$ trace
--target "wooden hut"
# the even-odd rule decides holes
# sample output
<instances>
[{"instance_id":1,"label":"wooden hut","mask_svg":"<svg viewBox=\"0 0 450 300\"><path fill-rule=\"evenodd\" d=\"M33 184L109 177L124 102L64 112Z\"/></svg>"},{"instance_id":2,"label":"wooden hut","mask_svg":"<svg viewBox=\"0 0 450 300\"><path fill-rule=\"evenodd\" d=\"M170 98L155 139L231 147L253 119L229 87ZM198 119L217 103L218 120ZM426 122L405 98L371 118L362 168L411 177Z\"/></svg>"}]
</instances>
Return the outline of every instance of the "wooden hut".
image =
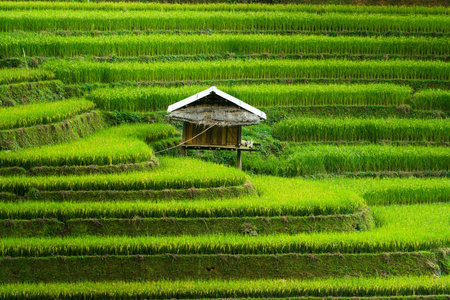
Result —
<instances>
[{"instance_id":1,"label":"wooden hut","mask_svg":"<svg viewBox=\"0 0 450 300\"><path fill-rule=\"evenodd\" d=\"M237 151L237 167L241 168L242 164L241 157L241 151L258 151L249 143L241 140L241 132L242 126L257 125L262 120L267 119L265 113L222 91L213 86L213 87L173 104L168 107L168 117L173 120L184 122L182 140L182 154L186 156L186 149L195 149L228 150Z\"/></svg>"}]
</instances>

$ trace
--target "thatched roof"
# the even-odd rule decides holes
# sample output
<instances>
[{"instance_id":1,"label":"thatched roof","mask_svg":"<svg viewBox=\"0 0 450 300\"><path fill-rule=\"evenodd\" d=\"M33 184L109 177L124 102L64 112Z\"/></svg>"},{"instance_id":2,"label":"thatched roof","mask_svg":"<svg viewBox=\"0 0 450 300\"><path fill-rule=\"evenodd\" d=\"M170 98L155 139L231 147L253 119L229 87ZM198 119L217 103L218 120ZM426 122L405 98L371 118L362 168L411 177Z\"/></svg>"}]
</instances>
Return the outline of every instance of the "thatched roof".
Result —
<instances>
[{"instance_id":1,"label":"thatched roof","mask_svg":"<svg viewBox=\"0 0 450 300\"><path fill-rule=\"evenodd\" d=\"M214 86L208 89L169 106L168 111L168 117L173 120L182 121L205 125L211 125L216 124L219 126L254 125L259 124L262 119L266 119L265 113L253 107L234 97L219 90Z\"/></svg>"},{"instance_id":2,"label":"thatched roof","mask_svg":"<svg viewBox=\"0 0 450 300\"><path fill-rule=\"evenodd\" d=\"M204 125L216 125L220 126L255 125L260 123L260 117L240 108L231 106L191 106L179 109L170 113L169 116L172 120L189 122Z\"/></svg>"}]
</instances>

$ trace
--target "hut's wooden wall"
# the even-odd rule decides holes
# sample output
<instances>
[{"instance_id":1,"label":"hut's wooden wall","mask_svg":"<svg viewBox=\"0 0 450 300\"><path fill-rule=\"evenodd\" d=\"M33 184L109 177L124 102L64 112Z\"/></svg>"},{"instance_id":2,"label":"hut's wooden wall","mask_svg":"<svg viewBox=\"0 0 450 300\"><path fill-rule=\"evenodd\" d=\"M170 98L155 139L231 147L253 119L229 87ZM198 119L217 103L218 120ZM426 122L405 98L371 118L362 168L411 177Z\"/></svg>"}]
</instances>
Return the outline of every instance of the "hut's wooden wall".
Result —
<instances>
[{"instance_id":1,"label":"hut's wooden wall","mask_svg":"<svg viewBox=\"0 0 450 300\"><path fill-rule=\"evenodd\" d=\"M186 145L193 146L197 145L200 146L234 146L239 147L241 140L241 126L236 126L224 127L214 126L194 139L186 143ZM192 123L184 122L183 131L183 141L189 140L191 139L205 130L210 126L194 124Z\"/></svg>"}]
</instances>

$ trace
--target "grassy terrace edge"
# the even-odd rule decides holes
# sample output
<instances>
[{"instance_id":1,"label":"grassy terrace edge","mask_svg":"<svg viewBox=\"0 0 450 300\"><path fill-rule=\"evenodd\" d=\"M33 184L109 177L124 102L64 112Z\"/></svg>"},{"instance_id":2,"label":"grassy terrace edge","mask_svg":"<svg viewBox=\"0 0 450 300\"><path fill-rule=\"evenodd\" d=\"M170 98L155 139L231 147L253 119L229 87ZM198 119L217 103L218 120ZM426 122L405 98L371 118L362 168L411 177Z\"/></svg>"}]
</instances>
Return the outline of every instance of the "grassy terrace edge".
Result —
<instances>
[{"instance_id":1,"label":"grassy terrace edge","mask_svg":"<svg viewBox=\"0 0 450 300\"><path fill-rule=\"evenodd\" d=\"M297 61L275 60L266 61L262 60L250 61L213 61L191 62L173 62L148 64L132 63L111 63L72 61L51 61L44 64L40 67L52 71L56 77L67 83L95 83L100 82L107 83L119 81L168 81L245 79L249 78L258 79L297 78L331 78L388 79L396 79L409 80L413 79L430 80L450 80L450 64L431 61L363 61L359 62L338 60L311 60Z\"/></svg>"},{"instance_id":2,"label":"grassy terrace edge","mask_svg":"<svg viewBox=\"0 0 450 300\"><path fill-rule=\"evenodd\" d=\"M440 295L446 300L449 294L450 276L445 276L438 278L430 276L404 276L406 277L376 278L341 278L308 280L276 279L254 280L240 280L224 281L220 280L196 281L169 281L127 282L123 281L113 282L91 282L32 284L26 283L4 284L0 286L0 296L9 299L17 299L41 297L45 299L52 299L56 296L61 296L67 299L78 299L82 297L102 297L107 299L119 296L129 299L133 299L141 297L149 297L156 299L176 298L180 299L223 298L237 297L246 298L263 298L306 297L305 300L310 299L319 300L310 297L327 297L331 295L348 299L352 297L375 297L379 298L390 297L396 299L406 297L422 296Z\"/></svg>"},{"instance_id":3,"label":"grassy terrace edge","mask_svg":"<svg viewBox=\"0 0 450 300\"><path fill-rule=\"evenodd\" d=\"M266 84L262 83L250 85L216 85L217 88L238 98L245 99L248 104L257 107L272 107L283 106L283 110L288 106L298 107L305 106L342 106L342 108L360 106L391 106L410 105L413 109L450 111L450 91L438 89L428 89L414 93L412 87L386 83L371 83L361 84L357 83L337 84L309 84L305 83L287 84ZM151 86L95 86L86 98L94 102L99 109L110 111L131 111L138 112L163 111L176 99L186 98L210 87L206 85L188 85L173 87Z\"/></svg>"},{"instance_id":4,"label":"grassy terrace edge","mask_svg":"<svg viewBox=\"0 0 450 300\"><path fill-rule=\"evenodd\" d=\"M349 5L323 4L307 5L299 3L277 4L266 5L262 3L255 2L242 4L238 3L219 3L215 2L211 3L196 3L179 1L177 4L152 2L147 3L135 2L122 3L106 2L91 2L88 4L84 2L52 1L48 2L44 1L0 1L0 10L9 10L30 9L37 10L54 9L77 10L121 10L125 9L130 10L170 10L201 11L285 11L300 12L323 13L335 12L348 13L373 13L396 14L418 14L431 15L450 14L450 9L443 6L439 7L414 5L409 7L405 6L390 6Z\"/></svg>"},{"instance_id":5,"label":"grassy terrace edge","mask_svg":"<svg viewBox=\"0 0 450 300\"><path fill-rule=\"evenodd\" d=\"M353 213L366 207L364 200L352 192L346 191L338 187L325 190L323 184L296 180L266 177L251 179L258 194L253 195L253 186L248 183L240 187L230 187L230 191L247 193L247 197L228 198L218 197L226 192L225 187L221 186L214 189L190 189L178 191L160 191L159 195L163 197L167 194L169 199L171 194L187 197L168 203L161 201L150 202L145 200L138 200L128 202L120 201L104 202L100 201L72 202L43 202L35 200L27 202L11 203L0 203L2 218L7 219L24 219L48 217L64 220L75 218L132 218L136 216L145 218L184 217L236 217L281 216L286 215L301 216L347 214ZM196 194L207 197L209 193L213 197L195 201L184 201L187 200L197 200ZM267 183L278 183L278 190L268 188ZM137 191L134 196L144 195L151 191ZM312 192L305 194L299 192L303 189L307 189ZM168 162L161 159L163 164Z\"/></svg>"},{"instance_id":6,"label":"grassy terrace edge","mask_svg":"<svg viewBox=\"0 0 450 300\"><path fill-rule=\"evenodd\" d=\"M355 178L334 178L319 179L319 181L333 185L337 185L345 189L351 190L363 197L369 206L394 205L408 205L419 204L444 203L449 202L450 198L450 180L443 178L416 178L412 177L404 178L360 178L355 180Z\"/></svg>"},{"instance_id":7,"label":"grassy terrace edge","mask_svg":"<svg viewBox=\"0 0 450 300\"><path fill-rule=\"evenodd\" d=\"M89 237L41 238L4 238L0 247L0 256L23 257L45 257L51 255L71 256L96 255L152 255L169 253L178 255L187 254L260 254L305 253L372 253L430 251L430 249L448 248L450 244L449 227L442 226L442 222L447 222L450 203L439 204L379 207L371 207L377 226L374 230L355 232L300 233L293 235L270 235L254 237L250 236L225 234L192 236L155 236L133 237L120 236L112 237Z\"/></svg>"},{"instance_id":8,"label":"grassy terrace edge","mask_svg":"<svg viewBox=\"0 0 450 300\"><path fill-rule=\"evenodd\" d=\"M53 101L62 100L64 97L64 86L62 82L58 80L53 80L49 81L25 82L20 83L0 85L0 107L5 106L14 106L46 101ZM20 59L21 63L23 63L24 59Z\"/></svg>"},{"instance_id":9,"label":"grassy terrace edge","mask_svg":"<svg viewBox=\"0 0 450 300\"><path fill-rule=\"evenodd\" d=\"M281 140L296 142L321 141L368 141L375 143L382 141L423 141L450 142L450 122L445 119L432 119L428 120L412 119L389 118L385 119L370 119L348 118L344 119L334 118L302 118L290 119L279 123L274 126L274 135Z\"/></svg>"},{"instance_id":10,"label":"grassy terrace edge","mask_svg":"<svg viewBox=\"0 0 450 300\"><path fill-rule=\"evenodd\" d=\"M24 148L28 148L73 141L86 137L100 130L106 128L106 124L102 114L98 111L92 111L65 120L61 122L51 124L34 126L10 130L0 130L0 138L2 141L0 144L0 150L16 150ZM0 174L2 174L2 170L3 168L0 169Z\"/></svg>"},{"instance_id":11,"label":"grassy terrace edge","mask_svg":"<svg viewBox=\"0 0 450 300\"><path fill-rule=\"evenodd\" d=\"M438 32L414 32L389 30L380 32L378 31L356 30L347 31L331 30L267 30L256 29L236 30L204 30L200 29L196 30L149 30L136 30L132 31L126 30L111 30L95 31L73 30L54 30L44 31L47 36L62 36L66 37L75 36L94 36L98 37L105 36L113 36L118 35L122 36L145 35L154 35L158 34L169 35L208 35L213 34L236 35L248 35L252 34L267 35L278 35L285 36L293 35L316 36L322 36L335 37L339 36L354 37L421 37L446 38L450 36L450 33ZM420 59L442 60L448 60L449 58L445 56L433 56L429 55L420 56L413 56ZM20 65L16 58L8 58L5 60L0 60L0 67L7 61L10 67ZM29 66L35 66L37 62L30 59L32 57L26 57ZM353 57L350 55L340 54L344 57ZM320 55L326 56L326 52ZM39 60L39 56L33 59ZM21 62L24 63L24 57Z\"/></svg>"},{"instance_id":12,"label":"grassy terrace edge","mask_svg":"<svg viewBox=\"0 0 450 300\"><path fill-rule=\"evenodd\" d=\"M243 195L251 195L254 191L253 186L249 183L244 183L243 185L237 186L206 188L173 189L153 190L137 190L133 191L107 190L94 191L90 190L86 191L40 191L28 192L22 197L13 193L5 192L0 192L0 201L9 202L14 202L22 200L29 200L64 201L82 202L87 200L94 199L105 201L121 201L140 200L155 201L182 200L212 199L228 197L237 197Z\"/></svg>"},{"instance_id":13,"label":"grassy terrace edge","mask_svg":"<svg viewBox=\"0 0 450 300\"><path fill-rule=\"evenodd\" d=\"M153 152L146 142L151 142L158 139L171 137L176 134L176 130L173 126L166 124L141 124L132 125L128 124L107 128L101 131L98 131L82 139L73 140L66 143L54 144L24 149L8 153L0 152L0 160L3 167L21 167L25 169L30 169L34 167L50 166L54 167L65 166L80 166L118 164L121 163L135 163L149 161L153 160ZM57 126L49 126L50 131ZM19 129L17 133L22 133Z\"/></svg>"},{"instance_id":14,"label":"grassy terrace edge","mask_svg":"<svg viewBox=\"0 0 450 300\"><path fill-rule=\"evenodd\" d=\"M410 253L343 254L339 253L331 254L300 254L296 253L271 255L228 255L224 254L204 255L170 255L115 256L50 257L40 258L0 258L0 281L5 283L14 282L69 282L106 280L110 281L119 280L156 280L171 279L175 280L238 279L285 278L307 279L349 276L358 276L373 277L383 273L387 276L426 275L431 276L438 273L440 269L436 262L436 254L429 252L416 252ZM41 270L36 272L29 270Z\"/></svg>"},{"instance_id":15,"label":"grassy terrace edge","mask_svg":"<svg viewBox=\"0 0 450 300\"><path fill-rule=\"evenodd\" d=\"M11 192L21 196L25 195L30 189L36 189L39 191L65 191L69 190L78 191L92 190L96 191L115 190L152 190L175 189L185 189L193 187L200 188L226 186L234 186L246 183L246 175L242 172L235 169L204 162L197 161L195 165L203 170L200 173L196 168L186 169L193 164L192 160L175 158L164 158L164 160L160 159L161 167L151 171L145 171L122 174L103 174L74 176L70 175L62 177L57 176L37 177L16 176L4 177L0 185L1 192ZM171 164L181 166L185 169L183 170L178 169L173 166L165 166Z\"/></svg>"},{"instance_id":16,"label":"grassy terrace edge","mask_svg":"<svg viewBox=\"0 0 450 300\"><path fill-rule=\"evenodd\" d=\"M332 232L370 230L374 225L373 219L367 208L352 214L341 215L295 217L291 216L269 217L207 218L141 218L137 216L131 219L73 219L63 222L56 219L43 219L17 220L5 219L0 222L0 237L15 237L76 236L91 235L103 236L124 235L131 236L154 235L194 235L228 233L254 235L267 235L280 233L285 234L293 234L301 232Z\"/></svg>"},{"instance_id":17,"label":"grassy terrace edge","mask_svg":"<svg viewBox=\"0 0 450 300\"><path fill-rule=\"evenodd\" d=\"M86 84L80 83L75 83L67 84L67 88L75 95L82 95L93 90L101 88L118 87L176 87L200 85L222 85L233 86L241 85L278 84L288 85L295 84L321 84L325 85L332 84L368 84L375 83L386 84L407 85L413 88L414 92L426 89L442 89L446 91L450 89L450 84L448 80L425 79L388 79L366 78L319 78L297 77L290 77L288 78L245 78L223 79L171 80L173 81L165 80L122 80L108 83L94 82Z\"/></svg>"},{"instance_id":18,"label":"grassy terrace edge","mask_svg":"<svg viewBox=\"0 0 450 300\"><path fill-rule=\"evenodd\" d=\"M0 69L0 85L18 83L26 81L28 82L32 82L46 80L50 80L54 78L54 73L45 70L35 69Z\"/></svg>"},{"instance_id":19,"label":"grassy terrace edge","mask_svg":"<svg viewBox=\"0 0 450 300\"><path fill-rule=\"evenodd\" d=\"M217 88L238 98L245 99L246 103L256 107L295 106L321 106L332 105L353 106L357 105L382 106L409 104L413 95L411 87L391 84L331 84L327 85L305 84L290 85L274 84L261 84L257 85L219 85ZM97 105L99 109L111 111L116 110L134 111L138 112L147 111L162 111L176 99L182 99L207 89L209 85L188 85L177 87L120 87L95 89L86 97ZM442 98L446 98L446 93L442 92ZM423 94L424 102L428 94Z\"/></svg>"},{"instance_id":20,"label":"grassy terrace edge","mask_svg":"<svg viewBox=\"0 0 450 300\"><path fill-rule=\"evenodd\" d=\"M244 30L249 29L280 30L364 30L381 32L386 30L424 32L437 32L446 33L450 32L450 20L444 15L431 15L427 16L419 15L355 14L331 13L323 15L311 13L289 12L242 12L238 14L226 11L199 11L194 14L189 11L131 11L76 11L66 10L63 15L59 10L50 10L40 11L28 10L0 11L0 31L6 32L15 30L32 31L63 29L61 30L93 30L91 23L95 23L95 30L146 30L150 29L171 30L195 30L207 28L215 30Z\"/></svg>"},{"instance_id":21,"label":"grassy terrace edge","mask_svg":"<svg viewBox=\"0 0 450 300\"><path fill-rule=\"evenodd\" d=\"M0 168L0 176L10 176L21 175L34 176L63 175L76 175L99 174L106 174L117 173L132 172L148 170L158 167L159 163L158 159L155 156L152 160L138 163L118 164L108 165L72 166L56 166L52 167L48 166L34 167L27 170L27 169L20 167L16 167Z\"/></svg>"},{"instance_id":22,"label":"grassy terrace edge","mask_svg":"<svg viewBox=\"0 0 450 300\"><path fill-rule=\"evenodd\" d=\"M126 218L131 219L135 217L148 218L230 218L248 217L307 216L332 215L338 214L342 215L355 213L366 208L362 199L355 196L356 199L338 202L333 206L328 203L328 207L322 207L317 203L308 206L309 202L318 202L318 197L307 197L299 200L295 199L282 203L277 199L270 202L266 199L262 199L254 197L240 197L229 199L219 199L215 200L209 199L201 201L177 201L152 203L147 201L113 202L86 202L82 203L64 202L46 202L35 201L15 203L0 203L0 213L3 219L19 219L56 218L60 220L65 220L73 218ZM259 203L264 200L268 201L264 206ZM352 197L353 193L347 193L346 197ZM313 190L317 193L318 189Z\"/></svg>"},{"instance_id":23,"label":"grassy terrace edge","mask_svg":"<svg viewBox=\"0 0 450 300\"><path fill-rule=\"evenodd\" d=\"M356 173L373 173L382 172L389 173L417 172L417 174L429 172L440 172L444 174L450 170L449 148L441 146L435 147L420 146L382 145L375 144L361 145L353 145L301 144L297 145L293 142L293 146L284 151L281 158L272 154L264 156L259 154L251 156L244 152L243 159L243 169L256 174L264 174L289 177L302 176L306 177L318 175L342 175Z\"/></svg>"},{"instance_id":24,"label":"grassy terrace edge","mask_svg":"<svg viewBox=\"0 0 450 300\"><path fill-rule=\"evenodd\" d=\"M113 54L119 57L177 55L195 55L213 53L223 54L227 53L246 54L256 53L287 54L293 54L304 53L308 54L337 53L345 52L351 55L395 55L418 56L433 55L442 56L448 54L448 48L450 44L446 39L439 38L417 37L362 37L340 36L335 37L311 35L231 35L227 34L193 35L137 35L83 36L59 36L44 34L7 34L0 34L0 58L18 57L25 52L29 56L53 57L102 56Z\"/></svg>"},{"instance_id":25,"label":"grassy terrace edge","mask_svg":"<svg viewBox=\"0 0 450 300\"><path fill-rule=\"evenodd\" d=\"M66 100L51 102L43 102L22 106L0 107L0 130L9 130L31 126L42 125L59 122L94 109L96 105L92 102L84 99L70 99Z\"/></svg>"}]
</instances>

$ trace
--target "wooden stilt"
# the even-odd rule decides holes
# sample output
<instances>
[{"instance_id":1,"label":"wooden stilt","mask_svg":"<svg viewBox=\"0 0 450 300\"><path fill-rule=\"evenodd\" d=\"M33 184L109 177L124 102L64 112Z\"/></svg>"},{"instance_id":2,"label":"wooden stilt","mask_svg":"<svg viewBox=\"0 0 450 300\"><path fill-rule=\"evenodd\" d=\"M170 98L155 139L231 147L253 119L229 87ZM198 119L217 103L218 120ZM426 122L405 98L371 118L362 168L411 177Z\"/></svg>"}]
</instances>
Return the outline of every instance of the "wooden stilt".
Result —
<instances>
[{"instance_id":1,"label":"wooden stilt","mask_svg":"<svg viewBox=\"0 0 450 300\"><path fill-rule=\"evenodd\" d=\"M186 157L187 155L187 149L183 146L182 145L180 149L181 151L181 155L182 157Z\"/></svg>"},{"instance_id":2,"label":"wooden stilt","mask_svg":"<svg viewBox=\"0 0 450 300\"><path fill-rule=\"evenodd\" d=\"M240 170L242 170L242 161L241 150L237 150L237 163L236 167Z\"/></svg>"}]
</instances>

